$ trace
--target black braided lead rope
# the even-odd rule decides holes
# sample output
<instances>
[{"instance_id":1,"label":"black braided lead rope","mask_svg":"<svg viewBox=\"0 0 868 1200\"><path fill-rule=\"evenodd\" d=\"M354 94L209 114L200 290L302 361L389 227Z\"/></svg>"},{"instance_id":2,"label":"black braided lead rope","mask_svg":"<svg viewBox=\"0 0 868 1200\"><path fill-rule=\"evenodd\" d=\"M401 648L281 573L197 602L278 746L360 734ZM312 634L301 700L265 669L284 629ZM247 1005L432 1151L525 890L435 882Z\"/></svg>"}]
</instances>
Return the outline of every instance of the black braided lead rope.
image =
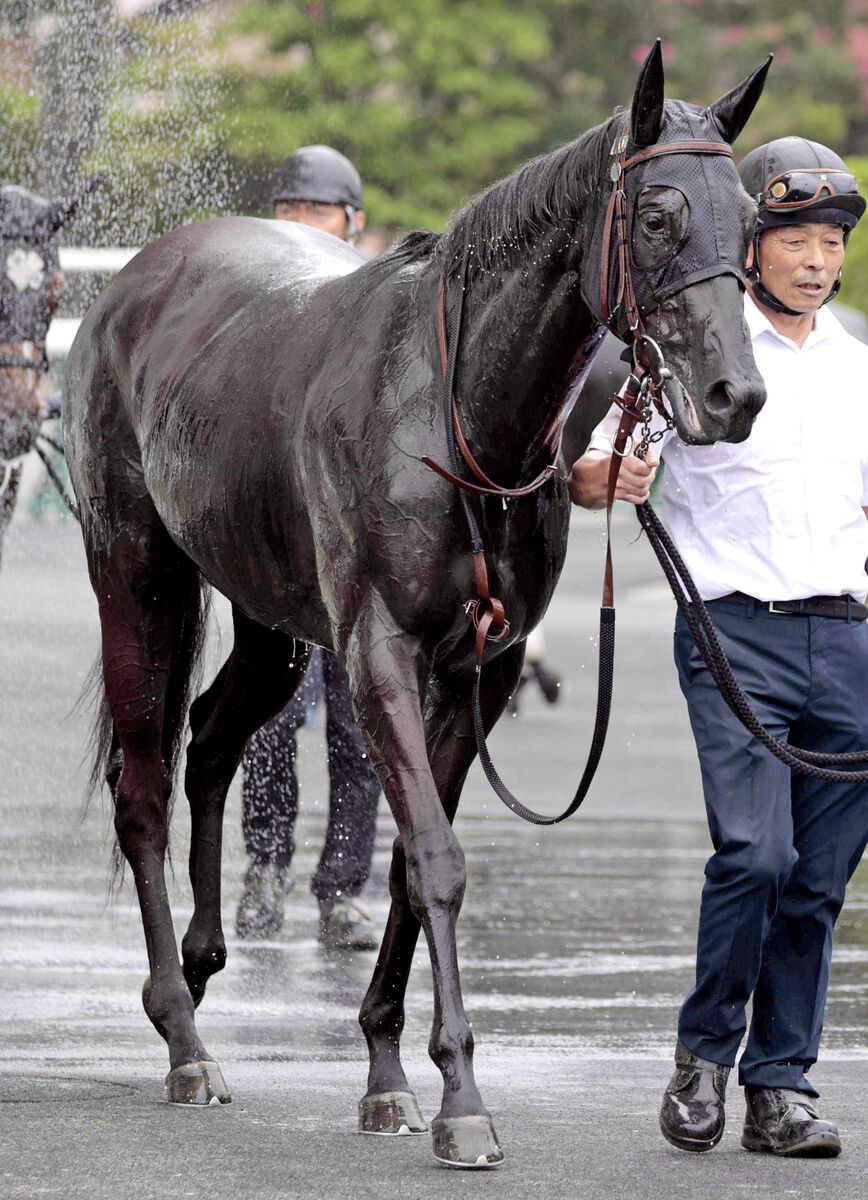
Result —
<instances>
[{"instance_id":1,"label":"black braided lead rope","mask_svg":"<svg viewBox=\"0 0 868 1200\"><path fill-rule=\"evenodd\" d=\"M833 770L819 764L845 764L868 761L868 750L839 753L816 752L793 746L775 737L758 720L738 682L719 639L717 632L685 563L657 515L647 501L637 508L637 515L670 585L677 604L687 623L695 643L720 693L737 718L770 752L794 772L830 782L868 782L868 770L856 771Z\"/></svg>"}]
</instances>

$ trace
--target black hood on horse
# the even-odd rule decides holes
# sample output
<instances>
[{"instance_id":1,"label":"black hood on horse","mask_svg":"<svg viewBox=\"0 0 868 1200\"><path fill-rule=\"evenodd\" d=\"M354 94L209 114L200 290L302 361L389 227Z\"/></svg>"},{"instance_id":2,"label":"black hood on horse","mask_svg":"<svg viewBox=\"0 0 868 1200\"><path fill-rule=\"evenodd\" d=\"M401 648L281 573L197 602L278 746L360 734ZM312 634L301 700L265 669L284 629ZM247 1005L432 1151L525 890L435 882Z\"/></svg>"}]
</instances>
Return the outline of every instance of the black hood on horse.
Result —
<instances>
[{"instance_id":1,"label":"black hood on horse","mask_svg":"<svg viewBox=\"0 0 868 1200\"><path fill-rule=\"evenodd\" d=\"M58 232L71 211L70 204L48 201L18 186L6 184L0 187L0 345L28 341L39 347L44 346L52 311L46 301L46 293L52 280L60 273Z\"/></svg>"},{"instance_id":2,"label":"black hood on horse","mask_svg":"<svg viewBox=\"0 0 868 1200\"><path fill-rule=\"evenodd\" d=\"M83 193L66 201L49 201L14 184L1 184L0 189L0 545L14 510L22 458L34 445L43 415L43 404L38 391L39 374L47 368L45 346L50 320L63 292L64 280L59 264L58 232L77 206Z\"/></svg>"},{"instance_id":3,"label":"black hood on horse","mask_svg":"<svg viewBox=\"0 0 868 1200\"><path fill-rule=\"evenodd\" d=\"M739 178L728 158L692 155L687 152L651 158L635 167L627 177L626 238L639 313L643 318L655 311L664 300L694 284L720 275L732 275L744 286L744 261L740 256L744 197ZM637 262L634 246L639 194L646 188L672 188L683 196L687 209L686 225L679 239L659 259L647 265ZM711 109L671 100L667 103L659 143L717 143L723 148L727 146ZM589 243L590 271L583 284L585 299L602 320L601 297L605 212L601 209ZM610 261L608 273L607 311L611 313L618 309L617 273ZM618 334L627 335L624 314L620 314ZM617 249L614 243L608 249L613 260Z\"/></svg>"}]
</instances>

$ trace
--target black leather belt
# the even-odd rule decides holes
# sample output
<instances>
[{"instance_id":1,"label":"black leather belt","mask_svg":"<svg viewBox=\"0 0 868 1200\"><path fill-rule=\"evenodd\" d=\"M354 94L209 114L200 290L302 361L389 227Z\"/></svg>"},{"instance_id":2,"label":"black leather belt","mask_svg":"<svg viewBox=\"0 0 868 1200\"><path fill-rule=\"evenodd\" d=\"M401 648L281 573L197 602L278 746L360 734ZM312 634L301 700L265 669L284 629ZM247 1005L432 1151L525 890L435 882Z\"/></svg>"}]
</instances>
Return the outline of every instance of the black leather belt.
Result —
<instances>
[{"instance_id":1,"label":"black leather belt","mask_svg":"<svg viewBox=\"0 0 868 1200\"><path fill-rule=\"evenodd\" d=\"M832 618L861 622L868 619L868 607L849 596L816 596L803 599L780 601L762 601L737 591L718 598L722 601L743 604L752 604L757 608L771 613Z\"/></svg>"}]
</instances>

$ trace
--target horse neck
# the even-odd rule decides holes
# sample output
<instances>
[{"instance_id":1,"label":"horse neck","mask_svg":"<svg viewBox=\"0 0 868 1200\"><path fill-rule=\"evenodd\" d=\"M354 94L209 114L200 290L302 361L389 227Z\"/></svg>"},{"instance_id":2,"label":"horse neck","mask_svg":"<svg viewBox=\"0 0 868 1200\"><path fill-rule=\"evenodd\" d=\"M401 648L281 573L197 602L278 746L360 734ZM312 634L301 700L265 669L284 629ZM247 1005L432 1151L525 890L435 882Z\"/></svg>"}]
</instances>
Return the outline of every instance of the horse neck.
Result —
<instances>
[{"instance_id":1,"label":"horse neck","mask_svg":"<svg viewBox=\"0 0 868 1200\"><path fill-rule=\"evenodd\" d=\"M599 323L580 297L581 261L580 239L560 229L541 236L523 256L494 275L477 274L469 279L456 382L457 407L470 447L486 473L505 486L513 485L542 457L550 457L551 451L542 449L542 442L559 414L577 352Z\"/></svg>"}]
</instances>

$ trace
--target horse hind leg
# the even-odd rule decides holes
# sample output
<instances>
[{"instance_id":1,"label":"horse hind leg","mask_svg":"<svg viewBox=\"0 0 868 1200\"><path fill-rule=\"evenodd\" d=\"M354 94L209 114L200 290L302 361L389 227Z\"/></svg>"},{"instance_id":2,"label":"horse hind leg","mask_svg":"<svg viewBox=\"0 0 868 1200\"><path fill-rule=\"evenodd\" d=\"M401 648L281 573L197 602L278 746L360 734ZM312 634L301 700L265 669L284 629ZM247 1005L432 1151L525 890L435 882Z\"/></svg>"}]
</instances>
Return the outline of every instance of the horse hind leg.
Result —
<instances>
[{"instance_id":1,"label":"horse hind leg","mask_svg":"<svg viewBox=\"0 0 868 1200\"><path fill-rule=\"evenodd\" d=\"M226 952L221 919L221 852L223 813L227 792L249 737L289 702L306 670L310 652L306 644L252 622L236 608L233 613L235 639L232 652L208 690L193 703L190 714L192 739L188 749L185 786L191 811L192 825L189 867L194 896L194 912L182 944L184 976L196 1006L200 1003L210 976L224 967Z\"/></svg>"},{"instance_id":2,"label":"horse hind leg","mask_svg":"<svg viewBox=\"0 0 868 1200\"><path fill-rule=\"evenodd\" d=\"M123 530L117 532L107 551L92 553L90 567L100 609L105 696L112 725L109 780L114 782L115 826L121 851L130 864L139 900L150 967L142 996L147 1015L169 1046L170 1072L166 1082L170 1100L187 1103L229 1102L230 1097L219 1068L201 1042L195 1025L194 1004L181 970L164 874L172 784L172 763L166 749L177 741L179 712L167 715L167 696L179 694L178 672L190 672L191 664L179 652L185 629L200 617L198 577L192 564L176 549L147 501L131 505ZM190 598L195 594L196 613L189 611Z\"/></svg>"}]
</instances>

